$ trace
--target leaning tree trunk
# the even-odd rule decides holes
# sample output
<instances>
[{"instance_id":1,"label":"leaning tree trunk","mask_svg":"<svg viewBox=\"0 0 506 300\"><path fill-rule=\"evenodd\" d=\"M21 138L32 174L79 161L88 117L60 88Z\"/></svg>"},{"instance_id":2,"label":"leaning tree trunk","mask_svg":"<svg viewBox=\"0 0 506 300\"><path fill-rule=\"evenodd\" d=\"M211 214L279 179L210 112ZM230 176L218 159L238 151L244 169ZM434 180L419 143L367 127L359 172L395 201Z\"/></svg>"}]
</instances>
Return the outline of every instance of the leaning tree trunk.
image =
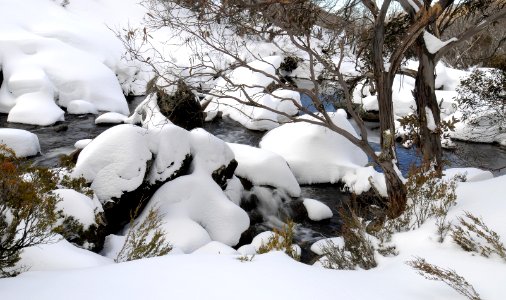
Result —
<instances>
[{"instance_id":1,"label":"leaning tree trunk","mask_svg":"<svg viewBox=\"0 0 506 300\"><path fill-rule=\"evenodd\" d=\"M426 48L422 36L417 41L415 45L419 60L419 67L417 73L415 85L414 96L417 107L417 115L419 122L419 145L423 158L424 162L434 162L437 170L442 171L442 157L441 136L439 128L431 129L428 126L428 109L432 113L434 125L439 127L440 123L440 111L435 92L435 55L430 53Z\"/></svg>"}]
</instances>

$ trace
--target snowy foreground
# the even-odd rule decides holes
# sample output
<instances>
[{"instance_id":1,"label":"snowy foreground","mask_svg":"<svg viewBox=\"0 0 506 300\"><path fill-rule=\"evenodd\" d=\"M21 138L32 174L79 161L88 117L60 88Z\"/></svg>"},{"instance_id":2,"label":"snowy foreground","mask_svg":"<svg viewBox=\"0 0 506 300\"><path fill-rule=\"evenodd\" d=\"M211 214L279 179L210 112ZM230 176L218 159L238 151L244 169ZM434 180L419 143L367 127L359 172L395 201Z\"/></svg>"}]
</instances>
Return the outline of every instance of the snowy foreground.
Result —
<instances>
[{"instance_id":1,"label":"snowy foreground","mask_svg":"<svg viewBox=\"0 0 506 300\"><path fill-rule=\"evenodd\" d=\"M244 194L251 192L258 196L258 209L263 216L275 216L283 195L287 200L301 196L300 184L341 182L357 194L370 189L372 184L379 193L385 193L384 177L367 164L367 157L362 151L333 132L307 123L279 124L286 120L265 110L232 105L227 98L205 99L213 102L206 108L209 115L219 110L249 129L269 130L258 147L226 143L202 129L188 131L171 124L159 111L154 97L150 96L130 115L123 93L142 93L148 73L139 65L128 63L121 59L122 45L105 25L115 28L138 24L145 12L134 0L72 0L65 9L57 1L41 0L8 1L0 0L0 63L4 79L0 91L0 112L9 114L7 121L40 125L50 125L65 118L64 108L71 114L100 114L95 123L128 123L113 127L94 139L76 141L76 148L82 149L73 175L82 176L91 184L94 194L92 198L72 190L56 190L62 199L58 206L66 216L75 217L86 229L96 223L95 216L111 201L137 189L144 183L162 184L146 205L161 212L166 239L174 246L167 256L120 263L114 261L125 240L128 226L106 238L104 249L99 254L86 250L86 243L80 248L62 239L54 243L24 249L20 265L29 269L15 278L0 279L0 299L335 299L462 299L461 295L441 282L426 280L405 263L420 256L436 266L453 269L473 286L483 299L505 299L506 263L498 257L487 258L462 250L449 236L440 244L434 220L430 219L418 229L393 235L399 255L391 257L376 256L378 267L370 270L341 271L325 269L319 263L308 265L297 262L280 251L253 255L272 233L262 232L250 244L234 249L242 234L250 225L250 215L239 205ZM448 220L454 224L467 210L480 218L506 242L506 228L503 215L506 210L506 176L493 178L490 172L474 169L446 170L447 177L462 172L467 173L467 182L457 184L457 205L450 209ZM452 104L460 78L468 73L439 65L437 86L444 119L459 113ZM22 130L0 129L0 143L5 143L22 156L33 156L41 152L37 135ZM412 113L414 80L398 77L394 89L394 109L398 118ZM264 94L257 101L296 116L300 95L280 89L278 97L295 101L283 101ZM302 199L308 218L315 221L332 218L332 210L317 199ZM257 93L270 83L265 77L237 68L232 77L236 82L251 81L258 87L247 92ZM352 134L357 135L343 110L331 114L334 122ZM213 174L237 161L237 167L225 184L218 184ZM273 63L250 62L267 73L273 74L282 57L275 55L266 59ZM482 134L469 131L465 124L460 124L455 135L458 139L480 140ZM354 100L369 110L377 110L376 96L359 94ZM482 141L506 143L506 136L491 134L493 138ZM214 88L217 94L226 88L226 83L218 80ZM185 48L175 54L183 62L186 58ZM321 252L318 242L310 248L317 254ZM239 178L248 181L252 186L249 192ZM137 220L146 218L146 209ZM224 96L241 97L224 92Z\"/></svg>"},{"instance_id":2,"label":"snowy foreground","mask_svg":"<svg viewBox=\"0 0 506 300\"><path fill-rule=\"evenodd\" d=\"M475 287L483 299L503 299L506 294L506 264L497 257L486 258L473 255L461 249L448 238L442 244L438 243L434 223L429 221L418 230L394 235L394 242L398 247L399 255L394 257L377 257L379 267L369 270L341 271L324 269L318 266L310 266L299 263L280 252L257 255L250 262L242 262L237 259L240 255L212 253L221 247L210 247L198 254L171 254L167 256L117 264L111 260L90 252L62 243L42 247L31 251L32 259L40 261L34 270L12 278L0 280L0 299L7 299L177 299L326 299L333 298L354 299L464 299L443 283L425 280L404 263L416 257L422 257L432 264L453 269ZM506 206L505 196L506 176L496 178L460 184L457 190L459 203L450 210L450 219L454 219L465 211L470 211L479 216L504 239L506 232L503 217Z\"/></svg>"}]
</instances>

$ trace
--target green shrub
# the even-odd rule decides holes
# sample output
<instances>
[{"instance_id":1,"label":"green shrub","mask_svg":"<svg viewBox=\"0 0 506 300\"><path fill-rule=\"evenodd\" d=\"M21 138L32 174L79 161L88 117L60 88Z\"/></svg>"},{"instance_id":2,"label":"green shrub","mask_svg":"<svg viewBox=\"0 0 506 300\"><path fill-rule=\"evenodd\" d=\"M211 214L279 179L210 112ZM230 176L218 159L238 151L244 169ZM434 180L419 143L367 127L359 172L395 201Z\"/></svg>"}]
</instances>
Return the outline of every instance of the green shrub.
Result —
<instances>
[{"instance_id":1,"label":"green shrub","mask_svg":"<svg viewBox=\"0 0 506 300\"><path fill-rule=\"evenodd\" d=\"M288 220L288 222L279 230L274 228L274 233L267 242L261 245L258 251L259 254L263 254L272 251L283 251L289 256L296 260L300 260L300 257L296 248L293 241L295 230L295 224L292 220Z\"/></svg>"},{"instance_id":2,"label":"green shrub","mask_svg":"<svg viewBox=\"0 0 506 300\"><path fill-rule=\"evenodd\" d=\"M349 212L341 213L343 219L342 234L344 245L342 246L337 245L332 242L328 242L322 249L322 259L320 260L325 268L336 269L342 269L353 270L359 267L366 270L376 267L377 263L375 257L375 247L371 240L371 236L366 233L365 226L361 219L350 209Z\"/></svg>"},{"instance_id":3,"label":"green shrub","mask_svg":"<svg viewBox=\"0 0 506 300\"><path fill-rule=\"evenodd\" d=\"M166 241L164 231L160 228L162 224L162 220L155 209L151 209L142 223L136 223L132 217L129 230L124 244L117 257L114 261L118 262L122 262L165 255L172 250L172 246Z\"/></svg>"},{"instance_id":4,"label":"green shrub","mask_svg":"<svg viewBox=\"0 0 506 300\"><path fill-rule=\"evenodd\" d=\"M55 236L51 229L59 217L55 206L60 199L50 191L56 189L57 177L55 173L45 168L34 167L24 160L16 158L15 153L4 145L0 145L0 277L15 276L23 269L15 266L20 259L21 252L24 248L55 241Z\"/></svg>"}]
</instances>

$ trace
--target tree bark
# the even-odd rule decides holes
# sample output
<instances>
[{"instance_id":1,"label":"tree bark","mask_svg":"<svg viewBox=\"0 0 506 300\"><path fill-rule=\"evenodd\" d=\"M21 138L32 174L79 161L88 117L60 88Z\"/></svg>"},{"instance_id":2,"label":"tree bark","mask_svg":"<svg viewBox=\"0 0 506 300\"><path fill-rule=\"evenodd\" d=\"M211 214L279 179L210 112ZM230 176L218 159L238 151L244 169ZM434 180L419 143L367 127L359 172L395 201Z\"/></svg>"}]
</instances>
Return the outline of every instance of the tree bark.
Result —
<instances>
[{"instance_id":1,"label":"tree bark","mask_svg":"<svg viewBox=\"0 0 506 300\"><path fill-rule=\"evenodd\" d=\"M395 144L395 128L393 107L392 94L392 86L395 73L390 70L385 70L383 49L385 33L383 19L376 20L372 52L373 56L373 67L377 90L377 95L381 135L381 154L379 158L379 164L385 176L388 199L388 206L387 217L394 218L400 216L405 209L407 200L407 196L405 186L396 171L395 165L396 161Z\"/></svg>"},{"instance_id":2,"label":"tree bark","mask_svg":"<svg viewBox=\"0 0 506 300\"><path fill-rule=\"evenodd\" d=\"M428 129L427 109L430 109L436 126L440 126L440 111L435 92L435 68L436 60L435 55L430 53L425 46L423 38L419 37L415 45L416 50L419 58L419 64L415 84L415 89L413 93L417 107L417 115L419 122L419 145L424 162L435 161L436 170L442 171L442 158L441 135L439 128L435 130Z\"/></svg>"}]
</instances>

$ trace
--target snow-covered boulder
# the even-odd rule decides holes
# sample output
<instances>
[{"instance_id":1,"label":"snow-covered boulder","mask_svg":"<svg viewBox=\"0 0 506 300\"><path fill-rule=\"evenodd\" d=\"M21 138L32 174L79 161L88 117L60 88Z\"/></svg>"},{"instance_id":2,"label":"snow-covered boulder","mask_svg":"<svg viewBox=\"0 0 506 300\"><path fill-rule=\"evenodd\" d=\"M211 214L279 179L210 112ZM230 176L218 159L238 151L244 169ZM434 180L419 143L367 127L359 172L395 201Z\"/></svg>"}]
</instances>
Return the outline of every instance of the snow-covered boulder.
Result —
<instances>
[{"instance_id":1,"label":"snow-covered boulder","mask_svg":"<svg viewBox=\"0 0 506 300\"><path fill-rule=\"evenodd\" d=\"M25 157L37 155L41 150L39 142L37 135L25 130L17 129L4 128L0 128L0 144L4 144L15 152L17 157Z\"/></svg>"},{"instance_id":2,"label":"snow-covered boulder","mask_svg":"<svg viewBox=\"0 0 506 300\"><path fill-rule=\"evenodd\" d=\"M113 112L110 112L102 114L95 119L95 124L119 124L124 123L127 119L128 117L122 114Z\"/></svg>"},{"instance_id":3,"label":"snow-covered boulder","mask_svg":"<svg viewBox=\"0 0 506 300\"><path fill-rule=\"evenodd\" d=\"M298 183L283 157L273 152L258 148L240 144L230 143L228 144L234 153L238 166L235 171L236 176L246 179L254 185L266 185L281 189L287 192L290 196L295 197L300 196L301 190Z\"/></svg>"},{"instance_id":4,"label":"snow-covered boulder","mask_svg":"<svg viewBox=\"0 0 506 300\"><path fill-rule=\"evenodd\" d=\"M304 184L320 183L329 182L333 183L338 181L344 177L348 172L353 172L358 168L365 166L368 162L366 154L360 149L340 135L324 127L303 122L285 124L269 132L265 135L260 143L261 148L274 152L282 156L288 163L299 183ZM333 122L338 126L356 136L358 136L352 126L346 118L346 114L343 110L339 110L332 117Z\"/></svg>"},{"instance_id":5,"label":"snow-covered boulder","mask_svg":"<svg viewBox=\"0 0 506 300\"><path fill-rule=\"evenodd\" d=\"M241 235L249 226L249 217L242 209L227 198L221 189L208 174L198 173L180 177L165 184L155 193L138 219L140 223L147 216L149 209L156 209L162 218L164 224L162 226L166 233L167 240L172 244L181 248L186 252L190 252L206 244L211 240L217 241L230 246L237 244Z\"/></svg>"},{"instance_id":6,"label":"snow-covered boulder","mask_svg":"<svg viewBox=\"0 0 506 300\"><path fill-rule=\"evenodd\" d=\"M103 246L105 235L105 226L102 205L95 196L90 197L71 189L57 189L52 192L58 196L60 200L57 204L57 208L62 214L62 218L57 222L60 229L60 233L69 241L86 249L95 250L100 250Z\"/></svg>"},{"instance_id":7,"label":"snow-covered boulder","mask_svg":"<svg viewBox=\"0 0 506 300\"><path fill-rule=\"evenodd\" d=\"M214 180L220 187L225 188L228 180L232 177L237 166L237 162L234 158L234 154L227 143L204 130L205 129L198 128L191 131L190 139L191 147L191 151L193 158L190 169L193 173L200 172L211 175Z\"/></svg>"},{"instance_id":8,"label":"snow-covered boulder","mask_svg":"<svg viewBox=\"0 0 506 300\"><path fill-rule=\"evenodd\" d=\"M321 202L317 200L307 198L303 200L303 204L307 211L309 219L313 221L320 221L326 219L332 218L333 214L331 210L328 206Z\"/></svg>"},{"instance_id":9,"label":"snow-covered boulder","mask_svg":"<svg viewBox=\"0 0 506 300\"><path fill-rule=\"evenodd\" d=\"M70 114L96 114L99 112L98 111L94 104L84 100L73 100L68 103L67 108L67 112Z\"/></svg>"},{"instance_id":10,"label":"snow-covered boulder","mask_svg":"<svg viewBox=\"0 0 506 300\"><path fill-rule=\"evenodd\" d=\"M115 126L105 131L86 146L79 155L73 174L76 177L82 176L88 181L104 208L109 227L118 230L130 220L130 212L138 207L143 199L149 199L161 184L180 175L186 171L191 155L189 132L181 128L173 125L165 127L161 130L151 130L127 124Z\"/></svg>"}]
</instances>

